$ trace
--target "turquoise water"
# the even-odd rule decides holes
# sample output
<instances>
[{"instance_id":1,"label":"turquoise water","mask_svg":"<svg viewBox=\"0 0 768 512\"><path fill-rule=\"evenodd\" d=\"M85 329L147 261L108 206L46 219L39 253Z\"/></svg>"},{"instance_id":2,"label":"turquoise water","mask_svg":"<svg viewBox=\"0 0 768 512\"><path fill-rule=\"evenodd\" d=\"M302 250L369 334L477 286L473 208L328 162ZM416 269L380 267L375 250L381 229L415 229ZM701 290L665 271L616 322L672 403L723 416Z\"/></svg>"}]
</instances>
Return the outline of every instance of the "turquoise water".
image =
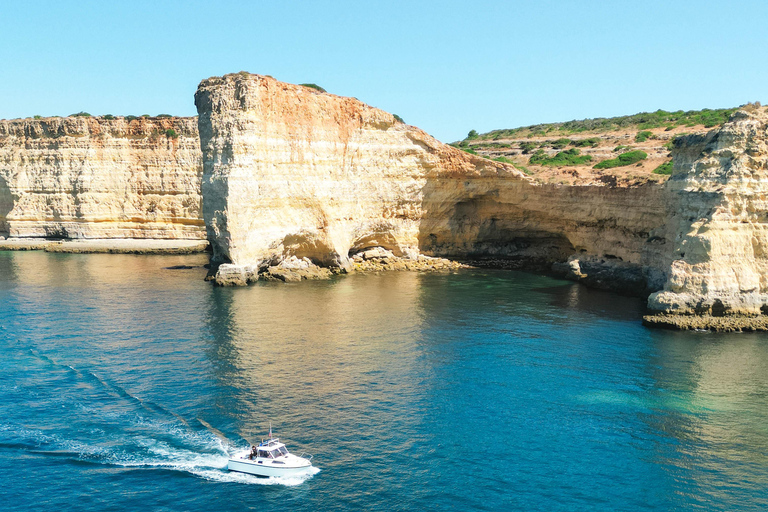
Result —
<instances>
[{"instance_id":1,"label":"turquoise water","mask_svg":"<svg viewBox=\"0 0 768 512\"><path fill-rule=\"evenodd\" d=\"M295 284L260 283L249 288L221 289L203 281L205 256L66 255L0 252L0 352L0 501L2 510L252 510L765 510L768 506L768 346L764 334L669 333L641 326L642 302L543 277L507 271L470 271L441 275L392 273ZM226 453L263 437L270 423L293 452L310 451L320 472L304 478L273 480L226 473Z\"/></svg>"}]
</instances>

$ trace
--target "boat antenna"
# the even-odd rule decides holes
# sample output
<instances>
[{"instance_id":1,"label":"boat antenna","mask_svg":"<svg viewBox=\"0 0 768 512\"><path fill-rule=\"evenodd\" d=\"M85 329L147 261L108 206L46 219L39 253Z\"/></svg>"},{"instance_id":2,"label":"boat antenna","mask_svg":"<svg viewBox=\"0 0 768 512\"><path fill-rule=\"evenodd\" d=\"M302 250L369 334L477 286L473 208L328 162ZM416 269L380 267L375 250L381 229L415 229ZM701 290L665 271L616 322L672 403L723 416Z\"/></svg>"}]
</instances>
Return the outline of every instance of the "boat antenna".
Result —
<instances>
[{"instance_id":1,"label":"boat antenna","mask_svg":"<svg viewBox=\"0 0 768 512\"><path fill-rule=\"evenodd\" d=\"M271 422L270 420L269 433L269 438L272 439L272 427Z\"/></svg>"}]
</instances>

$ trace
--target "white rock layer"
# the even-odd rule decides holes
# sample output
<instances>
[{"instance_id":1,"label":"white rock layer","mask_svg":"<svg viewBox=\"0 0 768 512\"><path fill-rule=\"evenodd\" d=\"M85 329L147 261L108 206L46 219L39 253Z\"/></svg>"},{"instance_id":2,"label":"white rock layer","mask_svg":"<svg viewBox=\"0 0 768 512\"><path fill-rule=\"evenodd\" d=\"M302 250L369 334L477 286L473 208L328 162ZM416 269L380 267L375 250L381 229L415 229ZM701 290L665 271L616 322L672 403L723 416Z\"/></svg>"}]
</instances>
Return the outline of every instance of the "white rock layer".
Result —
<instances>
[{"instance_id":1,"label":"white rock layer","mask_svg":"<svg viewBox=\"0 0 768 512\"><path fill-rule=\"evenodd\" d=\"M196 122L195 118L140 118L128 121L124 118L108 119L87 117L71 117L0 121L0 231L12 237L117 238L199 239L206 237L201 212L200 182L202 169Z\"/></svg>"}]
</instances>

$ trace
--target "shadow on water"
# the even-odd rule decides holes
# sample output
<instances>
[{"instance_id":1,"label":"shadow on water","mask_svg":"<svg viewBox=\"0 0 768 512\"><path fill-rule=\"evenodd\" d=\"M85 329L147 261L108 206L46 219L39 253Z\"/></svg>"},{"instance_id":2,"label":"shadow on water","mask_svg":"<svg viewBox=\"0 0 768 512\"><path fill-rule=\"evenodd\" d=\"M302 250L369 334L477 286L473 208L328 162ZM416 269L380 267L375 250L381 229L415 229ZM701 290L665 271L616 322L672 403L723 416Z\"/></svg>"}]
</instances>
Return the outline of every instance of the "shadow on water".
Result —
<instances>
[{"instance_id":1,"label":"shadow on water","mask_svg":"<svg viewBox=\"0 0 768 512\"><path fill-rule=\"evenodd\" d=\"M607 319L615 320L640 322L642 316L645 312L645 301L639 298L623 296L611 292L593 289L578 283L563 281L556 286L540 287L531 288L532 293L542 294L549 297L549 305L557 309L577 311Z\"/></svg>"},{"instance_id":2,"label":"shadow on water","mask_svg":"<svg viewBox=\"0 0 768 512\"><path fill-rule=\"evenodd\" d=\"M681 487L682 503L694 502L703 508L723 510L737 510L744 506L743 496L751 496L748 509L761 510L768 508L768 495L764 491L768 483L768 451L755 448L768 446L768 410L763 406L768 400L768 344L762 335L755 333L663 332L652 333L655 355L647 362L654 381L653 406L659 412L646 416L652 431L661 432L677 441L676 450L663 449L658 444L657 461Z\"/></svg>"}]
</instances>

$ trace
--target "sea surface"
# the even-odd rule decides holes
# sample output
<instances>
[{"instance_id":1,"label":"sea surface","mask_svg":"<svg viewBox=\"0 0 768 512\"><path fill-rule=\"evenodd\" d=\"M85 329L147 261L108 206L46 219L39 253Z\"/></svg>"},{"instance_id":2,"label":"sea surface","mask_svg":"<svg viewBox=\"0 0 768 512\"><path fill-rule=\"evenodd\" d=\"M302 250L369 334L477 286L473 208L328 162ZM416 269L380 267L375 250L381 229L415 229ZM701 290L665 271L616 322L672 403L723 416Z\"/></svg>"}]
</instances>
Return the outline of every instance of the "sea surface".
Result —
<instances>
[{"instance_id":1,"label":"sea surface","mask_svg":"<svg viewBox=\"0 0 768 512\"><path fill-rule=\"evenodd\" d=\"M171 511L306 510L539 510L543 511L648 510L764 511L768 509L768 337L763 334L723 334L651 330L640 325L643 301L591 290L566 281L510 271L472 270L444 274L384 273L293 284L261 283L245 288L217 288L204 281L206 256L79 255L0 251L0 510L167 510ZM227 455L265 437L270 425L294 453L309 452L317 469L312 474L290 479L263 479L225 471Z\"/></svg>"}]
</instances>

